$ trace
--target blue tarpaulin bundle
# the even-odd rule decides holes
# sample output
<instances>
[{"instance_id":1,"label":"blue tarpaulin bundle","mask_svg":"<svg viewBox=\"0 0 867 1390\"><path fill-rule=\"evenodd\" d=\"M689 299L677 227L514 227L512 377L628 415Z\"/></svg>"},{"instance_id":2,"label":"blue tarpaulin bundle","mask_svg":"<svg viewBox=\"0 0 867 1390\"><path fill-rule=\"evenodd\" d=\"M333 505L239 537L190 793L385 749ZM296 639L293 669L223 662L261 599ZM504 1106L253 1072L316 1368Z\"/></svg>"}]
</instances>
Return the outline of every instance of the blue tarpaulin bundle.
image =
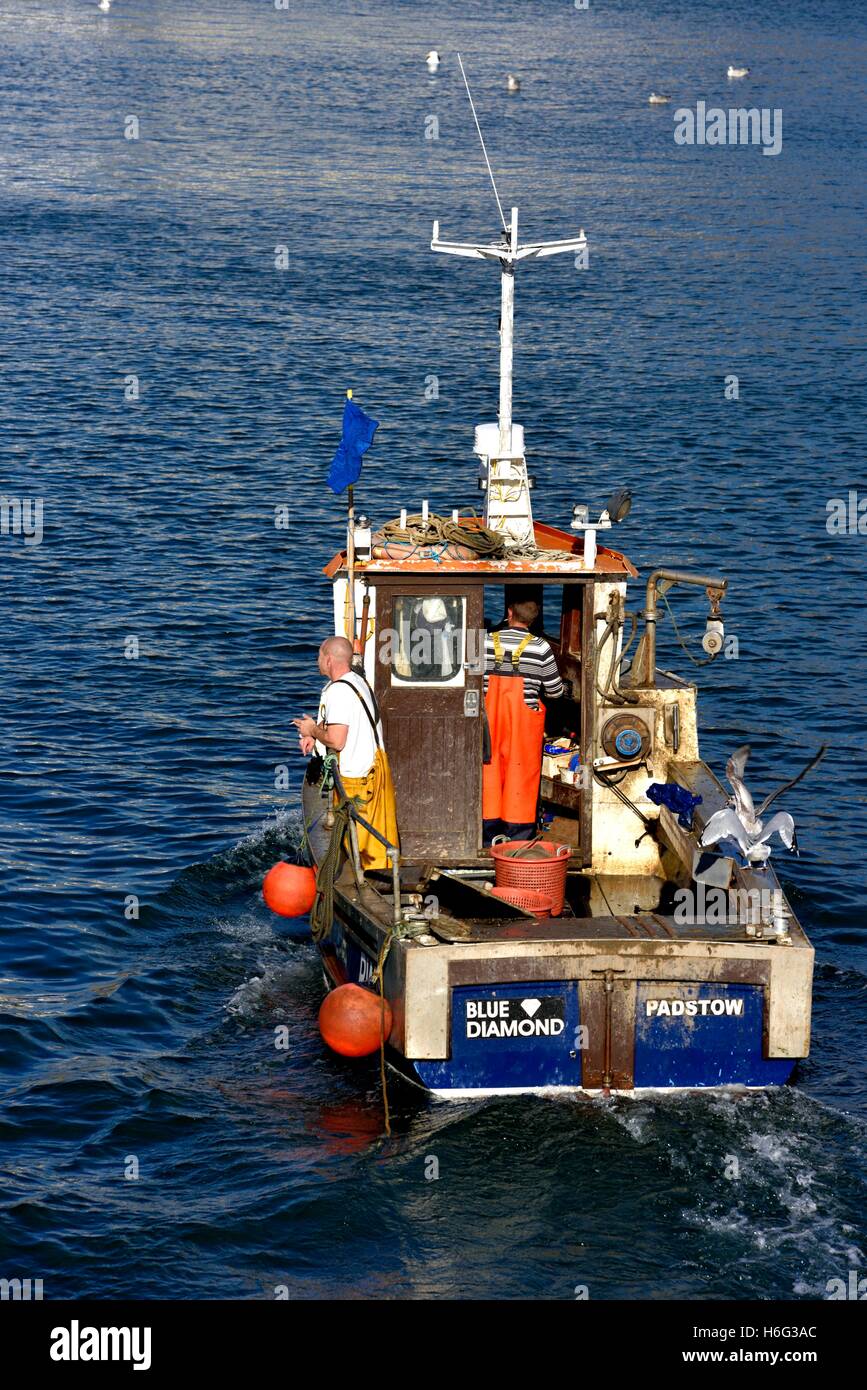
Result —
<instances>
[{"instance_id":1,"label":"blue tarpaulin bundle","mask_svg":"<svg viewBox=\"0 0 867 1390\"><path fill-rule=\"evenodd\" d=\"M651 783L647 789L647 797L656 805L664 806L677 815L679 825L688 830L692 830L693 814L694 808L702 802L702 797L693 794L676 783L670 782L665 784Z\"/></svg>"},{"instance_id":2,"label":"blue tarpaulin bundle","mask_svg":"<svg viewBox=\"0 0 867 1390\"><path fill-rule=\"evenodd\" d=\"M356 483L360 475L363 455L370 446L379 423L368 416L348 398L344 406L342 440L333 458L327 482L337 495L347 487Z\"/></svg>"}]
</instances>

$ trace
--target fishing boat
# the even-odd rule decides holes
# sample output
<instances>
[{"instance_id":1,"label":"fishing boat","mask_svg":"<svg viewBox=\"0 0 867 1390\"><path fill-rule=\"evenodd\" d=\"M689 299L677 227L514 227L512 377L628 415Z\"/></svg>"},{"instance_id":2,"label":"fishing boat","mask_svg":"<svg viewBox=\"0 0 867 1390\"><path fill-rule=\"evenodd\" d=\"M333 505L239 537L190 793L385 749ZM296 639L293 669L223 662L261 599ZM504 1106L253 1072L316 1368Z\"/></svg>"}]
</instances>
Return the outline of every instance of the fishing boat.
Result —
<instances>
[{"instance_id":1,"label":"fishing boat","mask_svg":"<svg viewBox=\"0 0 867 1390\"><path fill-rule=\"evenodd\" d=\"M627 588L639 573L622 552L602 543L630 508L625 490L600 509L580 498L567 527L537 520L521 425L512 421L514 280L519 264L587 250L585 233L558 242L519 242L517 208L501 232L490 244L449 242L434 223L431 250L500 266L499 417L473 431L484 515L457 508L448 518L407 511L378 528L350 506L346 545L323 570L333 589L335 635L347 635L377 701L395 785L400 845L388 845L389 869L365 873L357 852L357 809L344 798L333 757L305 778L302 797L309 850L320 877L316 935L328 990L350 985L380 992L388 1004L387 1064L427 1091L446 1097L557 1091L600 1093L703 1087L767 1087L786 1083L809 1050L813 951L777 879L769 841L743 782L746 748L731 759L728 789L699 754L695 683L656 665L656 624L675 587L705 595L708 607L702 646L709 660L723 650L725 577L659 568L643 581L639 611L627 610ZM527 844L484 845L482 811L485 740L484 637L495 615L528 594L540 605L539 624L554 652L567 693L547 710L536 836ZM562 909L547 913L533 874L553 871L561 873Z\"/></svg>"}]
</instances>

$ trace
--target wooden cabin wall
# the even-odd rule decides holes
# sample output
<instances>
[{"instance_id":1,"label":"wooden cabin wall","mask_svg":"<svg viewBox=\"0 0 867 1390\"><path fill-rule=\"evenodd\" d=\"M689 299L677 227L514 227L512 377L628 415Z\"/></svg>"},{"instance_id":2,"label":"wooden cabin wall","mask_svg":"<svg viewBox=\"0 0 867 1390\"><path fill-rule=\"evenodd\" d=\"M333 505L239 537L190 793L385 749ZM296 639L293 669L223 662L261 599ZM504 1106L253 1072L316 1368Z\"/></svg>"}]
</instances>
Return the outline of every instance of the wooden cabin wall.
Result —
<instances>
[{"instance_id":1,"label":"wooden cabin wall","mask_svg":"<svg viewBox=\"0 0 867 1390\"><path fill-rule=\"evenodd\" d=\"M455 686L393 683L390 663L383 659L382 645L378 642L375 690L382 717L385 743L394 780L403 858L419 862L457 863L477 857L481 847L481 811L483 672L465 669L463 684ZM458 581L440 579L436 575L377 582L378 633L393 628L396 597L466 597L466 632L483 629L483 588ZM467 695L476 694L476 714L467 713Z\"/></svg>"}]
</instances>

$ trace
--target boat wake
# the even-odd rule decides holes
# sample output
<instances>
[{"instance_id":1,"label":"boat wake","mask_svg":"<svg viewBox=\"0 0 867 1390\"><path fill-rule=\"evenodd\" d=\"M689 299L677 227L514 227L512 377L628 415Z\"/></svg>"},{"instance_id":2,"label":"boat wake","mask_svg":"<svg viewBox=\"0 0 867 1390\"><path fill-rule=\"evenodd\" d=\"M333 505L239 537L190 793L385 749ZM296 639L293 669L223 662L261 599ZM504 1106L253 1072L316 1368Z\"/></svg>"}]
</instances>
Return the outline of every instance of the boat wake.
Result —
<instances>
[{"instance_id":1,"label":"boat wake","mask_svg":"<svg viewBox=\"0 0 867 1390\"><path fill-rule=\"evenodd\" d=\"M672 1180L671 1201L688 1200L671 1214L700 1237L729 1248L739 1267L732 1272L747 1298L754 1284L775 1289L775 1297L828 1297L831 1279L847 1280L849 1270L864 1265L864 1250L858 1242L865 1193L861 1161L867 1126L861 1118L836 1110L793 1087L782 1090L697 1094L599 1102L608 1117L636 1143L666 1163ZM848 1158L841 1176L840 1152Z\"/></svg>"},{"instance_id":2,"label":"boat wake","mask_svg":"<svg viewBox=\"0 0 867 1390\"><path fill-rule=\"evenodd\" d=\"M299 996L308 997L315 988L317 1007L322 993L320 982L321 974L317 955L313 947L297 947L289 956L281 945L275 942L273 948L262 953L256 972L236 988L224 1006L227 1015L249 1023L270 1021L276 1024L290 1013L297 1017ZM314 1027L316 1019L310 1019Z\"/></svg>"},{"instance_id":3,"label":"boat wake","mask_svg":"<svg viewBox=\"0 0 867 1390\"><path fill-rule=\"evenodd\" d=\"M215 897L228 890L234 895L240 891L261 886L262 877L277 859L283 858L289 862L302 862L304 858L304 826L300 807L293 807L266 819L255 830L235 844L205 861L195 863L181 871L159 900L174 903L179 897L207 894Z\"/></svg>"}]
</instances>

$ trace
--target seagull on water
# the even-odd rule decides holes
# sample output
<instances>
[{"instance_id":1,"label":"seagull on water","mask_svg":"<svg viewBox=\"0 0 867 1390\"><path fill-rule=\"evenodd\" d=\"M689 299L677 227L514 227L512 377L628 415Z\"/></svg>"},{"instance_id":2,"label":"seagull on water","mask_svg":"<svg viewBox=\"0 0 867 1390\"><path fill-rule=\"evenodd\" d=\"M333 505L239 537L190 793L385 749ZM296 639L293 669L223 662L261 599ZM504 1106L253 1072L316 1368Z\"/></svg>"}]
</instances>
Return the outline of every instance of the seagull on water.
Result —
<instances>
[{"instance_id":1,"label":"seagull on water","mask_svg":"<svg viewBox=\"0 0 867 1390\"><path fill-rule=\"evenodd\" d=\"M506 78L506 88L508 92L514 94L520 92L521 88L520 80L513 74L509 73Z\"/></svg>"},{"instance_id":2,"label":"seagull on water","mask_svg":"<svg viewBox=\"0 0 867 1390\"><path fill-rule=\"evenodd\" d=\"M668 103L672 98L668 95L652 92L649 97L649 104L663 104Z\"/></svg>"},{"instance_id":3,"label":"seagull on water","mask_svg":"<svg viewBox=\"0 0 867 1390\"><path fill-rule=\"evenodd\" d=\"M785 847L798 853L798 848L794 820L787 812L777 812L766 824L761 818L768 807L780 794L795 785L819 762L826 752L826 744L798 775L767 796L756 811L752 797L743 780L746 762L750 754L750 745L743 745L732 754L726 765L726 776L733 794L727 807L715 813L709 820L699 841L700 847L706 848L724 839L733 839L750 865L765 863L773 851L768 841L777 833Z\"/></svg>"},{"instance_id":4,"label":"seagull on water","mask_svg":"<svg viewBox=\"0 0 867 1390\"><path fill-rule=\"evenodd\" d=\"M745 66L737 66L730 64L727 70L727 75L730 79L737 78L741 78L749 75L750 69Z\"/></svg>"},{"instance_id":5,"label":"seagull on water","mask_svg":"<svg viewBox=\"0 0 867 1390\"><path fill-rule=\"evenodd\" d=\"M428 52L425 59L428 71L432 74L436 72L440 64L440 58L438 53L435 49Z\"/></svg>"},{"instance_id":6,"label":"seagull on water","mask_svg":"<svg viewBox=\"0 0 867 1390\"><path fill-rule=\"evenodd\" d=\"M102 12L107 13L110 11L111 5L111 0L98 0L98 7Z\"/></svg>"}]
</instances>

